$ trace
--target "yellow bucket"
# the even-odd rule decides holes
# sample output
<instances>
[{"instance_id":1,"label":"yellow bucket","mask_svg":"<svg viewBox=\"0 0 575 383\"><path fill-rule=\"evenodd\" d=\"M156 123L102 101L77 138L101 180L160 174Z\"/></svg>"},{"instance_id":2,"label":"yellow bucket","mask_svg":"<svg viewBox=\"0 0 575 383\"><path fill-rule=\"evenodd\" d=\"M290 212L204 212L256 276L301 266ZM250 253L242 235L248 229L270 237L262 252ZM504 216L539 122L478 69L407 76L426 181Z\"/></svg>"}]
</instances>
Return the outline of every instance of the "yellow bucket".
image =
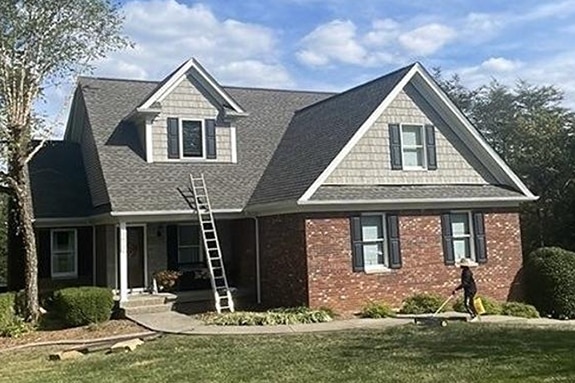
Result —
<instances>
[{"instance_id":1,"label":"yellow bucket","mask_svg":"<svg viewBox=\"0 0 575 383\"><path fill-rule=\"evenodd\" d=\"M486 312L481 299L480 297L475 297L473 303L477 314L481 315L485 313Z\"/></svg>"}]
</instances>

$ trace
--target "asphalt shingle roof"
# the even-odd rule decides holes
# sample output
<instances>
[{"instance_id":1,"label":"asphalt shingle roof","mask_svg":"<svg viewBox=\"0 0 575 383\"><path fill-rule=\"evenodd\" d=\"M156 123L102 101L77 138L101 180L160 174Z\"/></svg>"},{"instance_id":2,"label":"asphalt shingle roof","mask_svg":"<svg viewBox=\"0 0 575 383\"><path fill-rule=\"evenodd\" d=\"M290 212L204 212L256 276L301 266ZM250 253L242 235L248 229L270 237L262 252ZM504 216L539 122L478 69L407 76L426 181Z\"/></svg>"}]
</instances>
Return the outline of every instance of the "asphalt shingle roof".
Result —
<instances>
[{"instance_id":1,"label":"asphalt shingle roof","mask_svg":"<svg viewBox=\"0 0 575 383\"><path fill-rule=\"evenodd\" d=\"M305 108L296 113L260 181L249 204L257 204L298 199L320 175L368 118L413 66L411 65Z\"/></svg>"},{"instance_id":2,"label":"asphalt shingle roof","mask_svg":"<svg viewBox=\"0 0 575 383\"><path fill-rule=\"evenodd\" d=\"M327 93L223 87L227 92L249 112L249 116L238 119L236 124L238 159L237 164L206 163L202 164L182 163L147 163L133 125L120 122L157 87L158 83L150 82L89 78L82 78L80 82L86 105L113 211L133 211L182 210L190 208L179 191L187 189L190 173L205 175L213 209L240 209L245 207L296 109L302 108L332 95Z\"/></svg>"},{"instance_id":3,"label":"asphalt shingle roof","mask_svg":"<svg viewBox=\"0 0 575 383\"><path fill-rule=\"evenodd\" d=\"M72 142L62 141L54 141L46 143L42 149L37 153L30 163L29 167L33 204L36 218L79 217L87 216L91 211L92 206L79 145Z\"/></svg>"},{"instance_id":4,"label":"asphalt shingle roof","mask_svg":"<svg viewBox=\"0 0 575 383\"><path fill-rule=\"evenodd\" d=\"M383 185L361 186L338 186L334 185L326 186L321 186L314 194L310 200L324 201L331 200L399 200L434 199L487 198L520 198L525 196L523 194L504 186L490 185L465 185L460 184L456 185Z\"/></svg>"}]
</instances>

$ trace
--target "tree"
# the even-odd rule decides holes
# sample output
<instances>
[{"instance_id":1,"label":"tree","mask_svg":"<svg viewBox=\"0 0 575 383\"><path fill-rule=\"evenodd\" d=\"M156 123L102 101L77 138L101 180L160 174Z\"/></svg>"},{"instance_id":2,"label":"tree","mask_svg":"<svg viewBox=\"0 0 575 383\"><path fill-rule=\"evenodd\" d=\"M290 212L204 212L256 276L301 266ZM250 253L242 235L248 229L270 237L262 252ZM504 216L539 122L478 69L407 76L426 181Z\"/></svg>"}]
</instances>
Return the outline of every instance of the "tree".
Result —
<instances>
[{"instance_id":1,"label":"tree","mask_svg":"<svg viewBox=\"0 0 575 383\"><path fill-rule=\"evenodd\" d=\"M125 47L129 43L121 34L122 19L117 5L108 0L2 0L0 4L0 140L4 144L0 153L6 168L0 172L1 189L10 195L10 213L16 229L17 241L23 247L25 270L26 319L35 322L39 317L36 244L32 221L33 214L29 184L28 163L41 147L43 142L35 143L32 138L42 127L42 119L34 115L34 102L43 95L44 86L52 85L89 67L89 62L102 57L109 51Z\"/></svg>"},{"instance_id":2,"label":"tree","mask_svg":"<svg viewBox=\"0 0 575 383\"><path fill-rule=\"evenodd\" d=\"M575 116L572 111L562 106L563 93L554 86L536 86L520 80L512 89L495 80L472 91L459 84L458 78L443 80L439 71L439 84L451 97L462 109L487 140L507 163L520 177L534 194L540 197L538 201L522 205L522 227L525 251L529 252L539 246L560 246L575 250Z\"/></svg>"}]
</instances>

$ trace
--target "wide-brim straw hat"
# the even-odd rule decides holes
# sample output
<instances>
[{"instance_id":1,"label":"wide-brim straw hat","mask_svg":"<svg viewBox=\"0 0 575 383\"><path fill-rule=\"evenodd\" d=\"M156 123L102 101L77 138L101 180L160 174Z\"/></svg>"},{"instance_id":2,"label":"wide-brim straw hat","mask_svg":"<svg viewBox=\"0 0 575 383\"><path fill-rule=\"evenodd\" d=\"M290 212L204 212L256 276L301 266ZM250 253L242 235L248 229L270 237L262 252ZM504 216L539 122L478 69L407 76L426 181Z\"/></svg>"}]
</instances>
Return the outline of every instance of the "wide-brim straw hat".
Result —
<instances>
[{"instance_id":1,"label":"wide-brim straw hat","mask_svg":"<svg viewBox=\"0 0 575 383\"><path fill-rule=\"evenodd\" d=\"M469 258L461 258L457 263L458 266L461 267L463 266L468 267L473 267L478 266L478 263L477 263Z\"/></svg>"}]
</instances>

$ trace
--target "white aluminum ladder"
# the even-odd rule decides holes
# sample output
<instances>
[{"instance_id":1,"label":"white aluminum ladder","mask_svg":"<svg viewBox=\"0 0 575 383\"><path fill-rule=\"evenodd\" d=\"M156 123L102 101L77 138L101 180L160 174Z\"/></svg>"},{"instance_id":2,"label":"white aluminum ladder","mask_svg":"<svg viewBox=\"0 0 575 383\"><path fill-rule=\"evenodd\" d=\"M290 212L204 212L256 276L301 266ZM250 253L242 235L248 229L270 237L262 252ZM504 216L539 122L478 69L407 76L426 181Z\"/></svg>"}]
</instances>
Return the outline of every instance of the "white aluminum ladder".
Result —
<instances>
[{"instance_id":1,"label":"white aluminum ladder","mask_svg":"<svg viewBox=\"0 0 575 383\"><path fill-rule=\"evenodd\" d=\"M200 178L190 175L191 190L193 194L195 208L197 212L201 230L207 262L210 273L210 279L215 301L215 306L218 313L227 310L234 313L234 305L231 292L228 283L225 271L224 264L214 219L212 212L205 180L202 173Z\"/></svg>"}]
</instances>

